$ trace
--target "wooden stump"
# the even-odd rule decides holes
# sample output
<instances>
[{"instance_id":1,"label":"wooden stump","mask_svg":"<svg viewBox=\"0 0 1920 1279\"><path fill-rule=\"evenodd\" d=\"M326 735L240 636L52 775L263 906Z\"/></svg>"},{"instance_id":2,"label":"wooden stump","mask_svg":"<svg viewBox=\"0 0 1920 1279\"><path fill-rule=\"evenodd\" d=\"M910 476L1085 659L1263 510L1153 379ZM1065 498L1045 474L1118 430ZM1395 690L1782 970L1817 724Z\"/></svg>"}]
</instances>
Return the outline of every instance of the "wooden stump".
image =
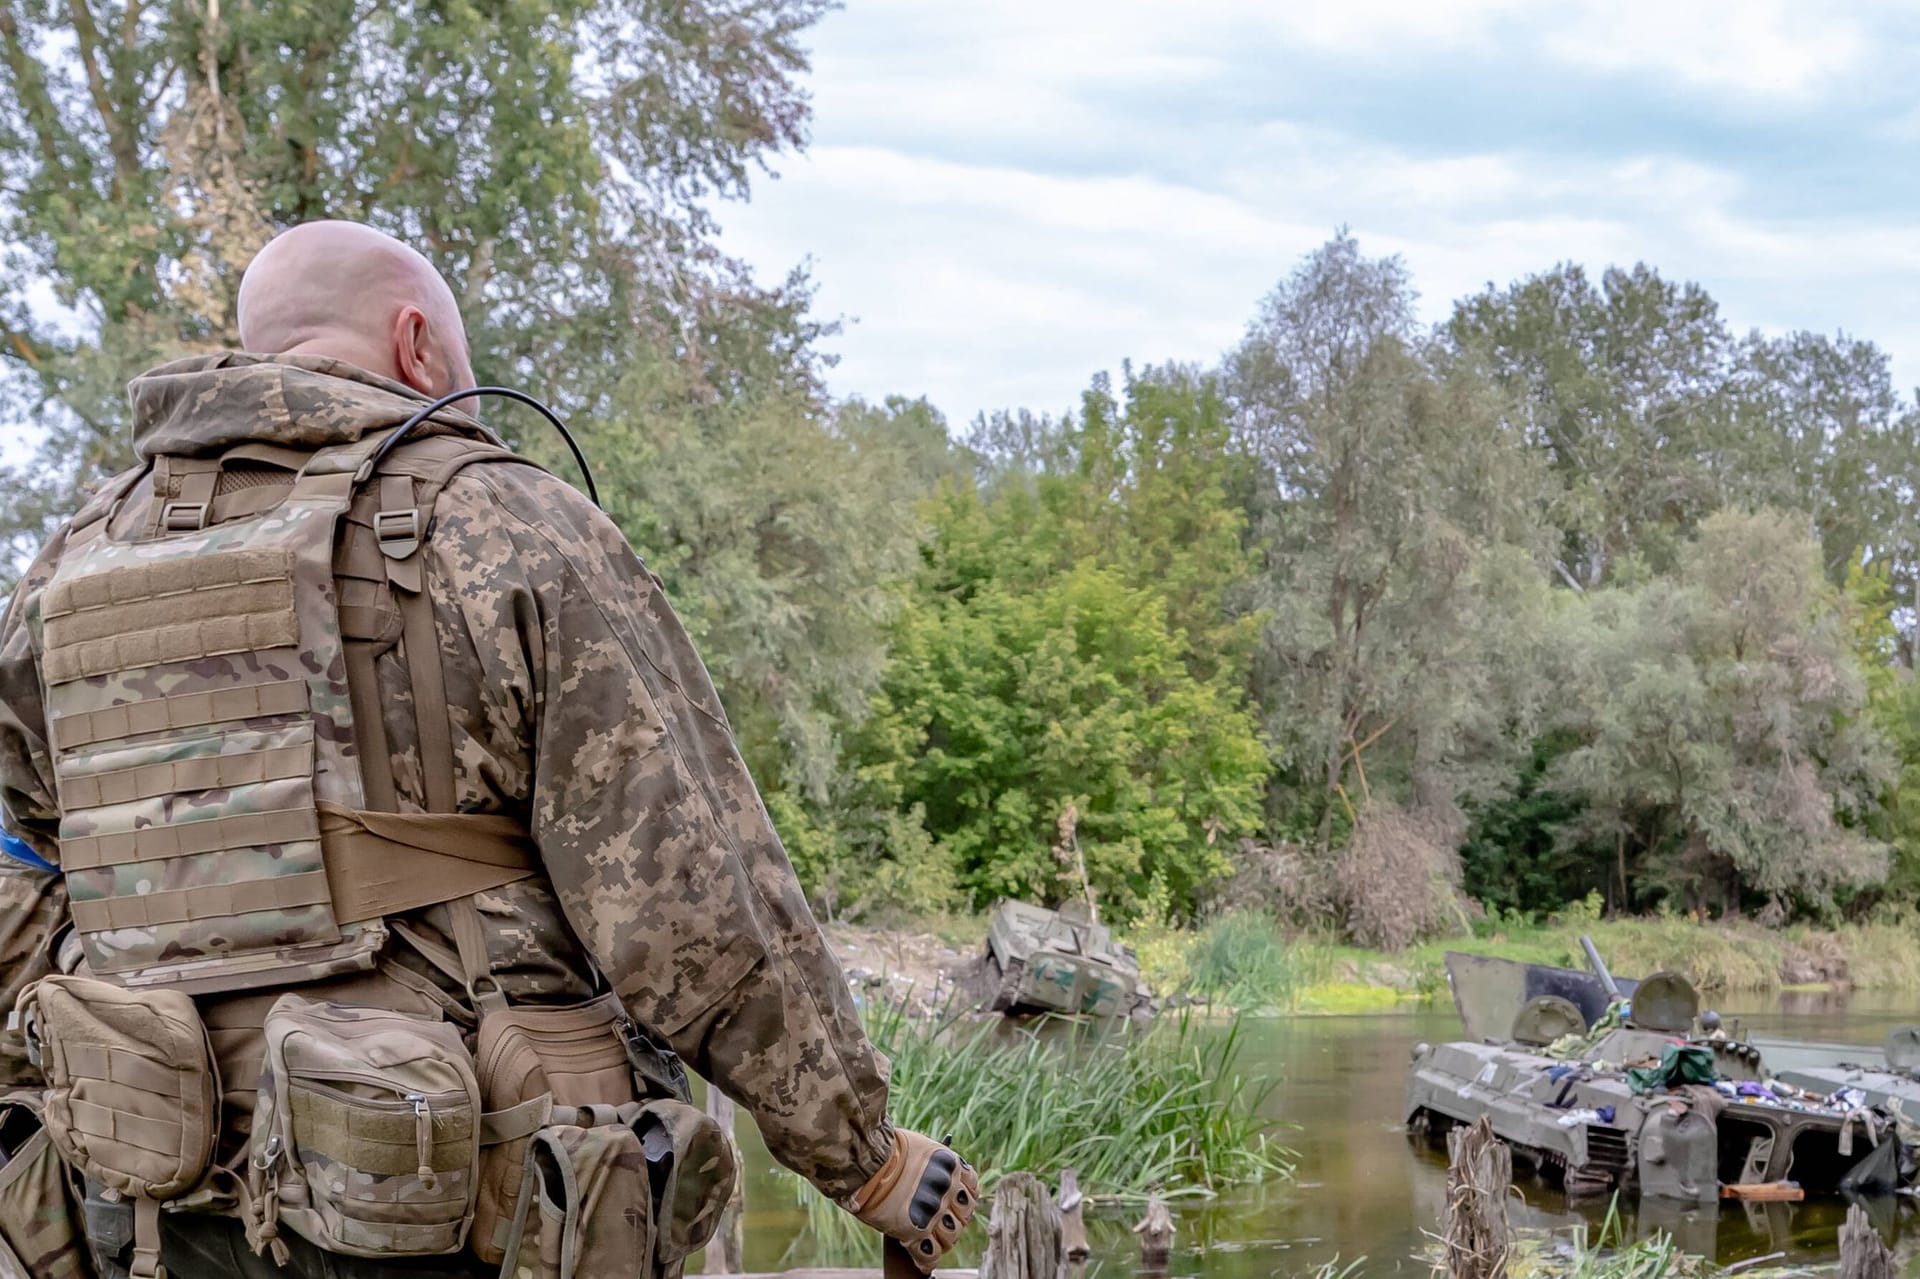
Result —
<instances>
[{"instance_id":1,"label":"wooden stump","mask_svg":"<svg viewBox=\"0 0 1920 1279\"><path fill-rule=\"evenodd\" d=\"M1841 1279L1893 1279L1895 1269L1891 1252L1872 1225L1865 1210L1857 1203L1850 1207L1839 1237L1841 1251L1840 1272Z\"/></svg>"},{"instance_id":2,"label":"wooden stump","mask_svg":"<svg viewBox=\"0 0 1920 1279\"><path fill-rule=\"evenodd\" d=\"M736 1176L730 1201L724 1210L714 1235L705 1249L704 1271L708 1274L738 1275L744 1272L744 1200L743 1177ZM709 1084L706 1091L706 1109L732 1141L736 1105L717 1088ZM736 1166L741 1165L736 1152Z\"/></svg>"},{"instance_id":3,"label":"wooden stump","mask_svg":"<svg viewBox=\"0 0 1920 1279\"><path fill-rule=\"evenodd\" d=\"M1031 1174L1014 1171L1000 1180L995 1188L989 1224L987 1249L978 1271L979 1279L1059 1279L1064 1262L1061 1215L1045 1186Z\"/></svg>"},{"instance_id":4,"label":"wooden stump","mask_svg":"<svg viewBox=\"0 0 1920 1279\"><path fill-rule=\"evenodd\" d=\"M1059 1191L1058 1204L1062 1220L1062 1234L1064 1255L1069 1262L1083 1262L1091 1255L1083 1216L1084 1198L1077 1184L1077 1170L1070 1168L1062 1171Z\"/></svg>"},{"instance_id":5,"label":"wooden stump","mask_svg":"<svg viewBox=\"0 0 1920 1279\"><path fill-rule=\"evenodd\" d=\"M1494 1136L1489 1120L1484 1116L1469 1127L1453 1129L1448 1135L1449 1167L1446 1180L1447 1216L1444 1241L1449 1279L1501 1279L1505 1272L1510 1240L1507 1204L1512 1179L1511 1150Z\"/></svg>"},{"instance_id":6,"label":"wooden stump","mask_svg":"<svg viewBox=\"0 0 1920 1279\"><path fill-rule=\"evenodd\" d=\"M1158 1275L1166 1272L1169 1268L1172 1243L1175 1230L1169 1209L1159 1196L1150 1196L1144 1218L1133 1227L1133 1232L1141 1237L1141 1268L1143 1273Z\"/></svg>"}]
</instances>

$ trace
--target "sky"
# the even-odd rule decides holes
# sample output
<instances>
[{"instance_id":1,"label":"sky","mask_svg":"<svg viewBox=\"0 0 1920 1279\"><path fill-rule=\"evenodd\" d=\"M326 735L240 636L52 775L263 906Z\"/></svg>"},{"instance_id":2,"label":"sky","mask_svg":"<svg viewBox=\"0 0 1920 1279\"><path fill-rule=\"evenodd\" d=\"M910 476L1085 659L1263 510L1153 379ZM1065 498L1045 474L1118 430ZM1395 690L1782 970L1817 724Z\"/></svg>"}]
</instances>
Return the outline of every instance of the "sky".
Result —
<instances>
[{"instance_id":1,"label":"sky","mask_svg":"<svg viewBox=\"0 0 1920 1279\"><path fill-rule=\"evenodd\" d=\"M1572 260L1592 268L1641 262L1708 287L1734 329L1843 331L1876 341L1892 355L1898 386L1920 382L1920 108L1920 6L1701 0L974 0L851 0L813 32L813 145L759 182L750 205L721 209L726 245L770 277L807 263L821 315L843 319L830 386L842 396L925 395L959 427L994 408L1070 409L1091 374L1122 362L1209 361L1236 342L1263 295L1342 225L1372 254L1404 257L1429 320L1443 319L1455 298Z\"/></svg>"}]
</instances>

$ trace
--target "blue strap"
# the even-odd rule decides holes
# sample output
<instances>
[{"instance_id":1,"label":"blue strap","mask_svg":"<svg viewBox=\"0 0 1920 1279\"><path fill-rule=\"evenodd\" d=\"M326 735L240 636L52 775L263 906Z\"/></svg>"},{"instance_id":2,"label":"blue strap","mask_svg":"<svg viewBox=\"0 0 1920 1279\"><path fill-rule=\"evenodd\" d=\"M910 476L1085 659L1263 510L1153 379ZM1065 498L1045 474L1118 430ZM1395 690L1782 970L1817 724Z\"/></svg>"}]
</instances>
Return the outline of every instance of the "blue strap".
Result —
<instances>
[{"instance_id":1,"label":"blue strap","mask_svg":"<svg viewBox=\"0 0 1920 1279\"><path fill-rule=\"evenodd\" d=\"M10 833L0 829L0 854L25 865L41 871L58 874L60 868L38 856L26 843Z\"/></svg>"}]
</instances>

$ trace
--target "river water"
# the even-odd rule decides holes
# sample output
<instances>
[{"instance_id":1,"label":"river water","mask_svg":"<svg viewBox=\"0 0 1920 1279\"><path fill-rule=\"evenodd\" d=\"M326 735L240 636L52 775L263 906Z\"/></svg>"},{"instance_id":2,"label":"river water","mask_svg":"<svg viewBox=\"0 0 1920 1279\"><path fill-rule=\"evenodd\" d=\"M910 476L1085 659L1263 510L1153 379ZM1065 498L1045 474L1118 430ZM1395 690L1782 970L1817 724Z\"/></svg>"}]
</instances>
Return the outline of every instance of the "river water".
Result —
<instances>
[{"instance_id":1,"label":"river water","mask_svg":"<svg viewBox=\"0 0 1920 1279\"><path fill-rule=\"evenodd\" d=\"M1431 1267L1422 1255L1444 1206L1445 1156L1407 1140L1400 1122L1407 1064L1414 1043L1458 1037L1460 1026L1450 1005L1394 1015L1263 1020L1246 1024L1240 1070L1281 1080L1267 1103L1284 1143L1298 1153L1296 1180L1177 1209L1172 1279L1262 1279L1309 1274L1327 1261L1360 1262L1358 1275L1427 1275ZM1728 1205L1701 1209L1621 1204L1629 1236L1666 1231L1683 1247L1724 1264L1785 1251L1788 1261L1814 1263L1836 1259L1835 1234L1846 1209L1836 1201L1802 1204ZM1754 1034L1877 1045L1894 1025L1920 1022L1917 996L1788 995L1730 1000L1720 1011ZM741 1133L749 1161L746 1265L750 1271L861 1263L857 1245L810 1231L791 1177L777 1176L751 1131ZM1523 1176L1512 1216L1518 1226L1597 1231L1608 1204L1572 1205L1547 1186ZM1091 1275L1132 1276L1138 1249L1129 1229L1138 1214L1115 1208L1090 1215ZM1920 1255L1920 1207L1891 1199L1871 1207L1877 1224L1903 1255ZM976 1227L956 1262L971 1265L984 1233Z\"/></svg>"}]
</instances>

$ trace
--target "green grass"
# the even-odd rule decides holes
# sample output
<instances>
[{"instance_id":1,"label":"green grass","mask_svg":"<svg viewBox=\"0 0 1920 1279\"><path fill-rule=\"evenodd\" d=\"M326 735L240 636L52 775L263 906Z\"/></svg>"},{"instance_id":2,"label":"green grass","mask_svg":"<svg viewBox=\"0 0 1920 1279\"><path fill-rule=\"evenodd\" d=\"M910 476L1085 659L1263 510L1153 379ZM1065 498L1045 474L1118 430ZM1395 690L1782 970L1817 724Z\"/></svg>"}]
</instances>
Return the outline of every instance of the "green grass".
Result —
<instances>
[{"instance_id":1,"label":"green grass","mask_svg":"<svg viewBox=\"0 0 1920 1279\"><path fill-rule=\"evenodd\" d=\"M1180 1016L1149 1030L1095 1036L1083 1027L1046 1024L1009 1031L999 1020L962 1027L937 1025L885 1007L870 1016L869 1032L892 1063L891 1116L906 1128L935 1135L955 1134L956 1144L979 1168L985 1191L1006 1171L1029 1171L1051 1182L1063 1168L1076 1167L1083 1191L1095 1198L1186 1197L1291 1174L1291 1155L1272 1140L1273 1125L1258 1114L1275 1081L1241 1074L1238 1025L1221 1028Z\"/></svg>"},{"instance_id":2,"label":"green grass","mask_svg":"<svg viewBox=\"0 0 1920 1279\"><path fill-rule=\"evenodd\" d=\"M1185 956L1187 992L1230 1007L1253 1011L1294 1011L1303 991L1328 980L1332 973L1323 947L1291 943L1279 933L1270 919L1256 913L1236 913L1223 916L1199 933Z\"/></svg>"},{"instance_id":3,"label":"green grass","mask_svg":"<svg viewBox=\"0 0 1920 1279\"><path fill-rule=\"evenodd\" d=\"M1239 1024L1213 1025L1191 1017L1166 1018L1153 1028L1096 1036L1084 1027L1044 1022L1013 1030L1000 1020L963 1025L917 1018L898 1007L880 1006L867 1013L868 1033L893 1064L889 1114L902 1127L938 1136L953 1135L954 1145L976 1165L986 1194L1008 1171L1030 1171L1053 1187L1064 1168L1076 1168L1081 1189L1093 1200L1136 1201L1154 1193L1171 1200L1210 1196L1228 1188L1293 1175L1293 1154L1275 1141L1275 1124L1259 1115L1275 1080L1241 1073ZM872 1236L795 1177L815 1264L835 1264L869 1254Z\"/></svg>"},{"instance_id":4,"label":"green grass","mask_svg":"<svg viewBox=\"0 0 1920 1279\"><path fill-rule=\"evenodd\" d=\"M1161 995L1183 993L1219 1007L1258 1013L1354 1013L1386 1011L1406 1001L1445 996L1444 953L1453 950L1573 968L1586 966L1579 938L1590 935L1614 972L1639 978L1662 969L1680 970L1706 995L1847 987L1870 990L1920 989L1920 916L1889 915L1825 930L1804 924L1774 929L1743 921L1709 923L1676 915L1601 920L1595 903L1577 903L1561 914L1540 922L1513 918L1479 921L1473 934L1432 940L1391 955L1316 939L1286 937L1270 919L1256 913L1227 914L1194 933L1155 929L1133 939L1148 980Z\"/></svg>"},{"instance_id":5,"label":"green grass","mask_svg":"<svg viewBox=\"0 0 1920 1279\"><path fill-rule=\"evenodd\" d=\"M1577 1231L1571 1258L1556 1249L1529 1248L1532 1236L1522 1235L1509 1262L1508 1279L1681 1279L1702 1274L1710 1267L1703 1259L1680 1250L1665 1233L1630 1244L1624 1242L1624 1227L1616 1194L1596 1235L1589 1241L1583 1225Z\"/></svg>"}]
</instances>

